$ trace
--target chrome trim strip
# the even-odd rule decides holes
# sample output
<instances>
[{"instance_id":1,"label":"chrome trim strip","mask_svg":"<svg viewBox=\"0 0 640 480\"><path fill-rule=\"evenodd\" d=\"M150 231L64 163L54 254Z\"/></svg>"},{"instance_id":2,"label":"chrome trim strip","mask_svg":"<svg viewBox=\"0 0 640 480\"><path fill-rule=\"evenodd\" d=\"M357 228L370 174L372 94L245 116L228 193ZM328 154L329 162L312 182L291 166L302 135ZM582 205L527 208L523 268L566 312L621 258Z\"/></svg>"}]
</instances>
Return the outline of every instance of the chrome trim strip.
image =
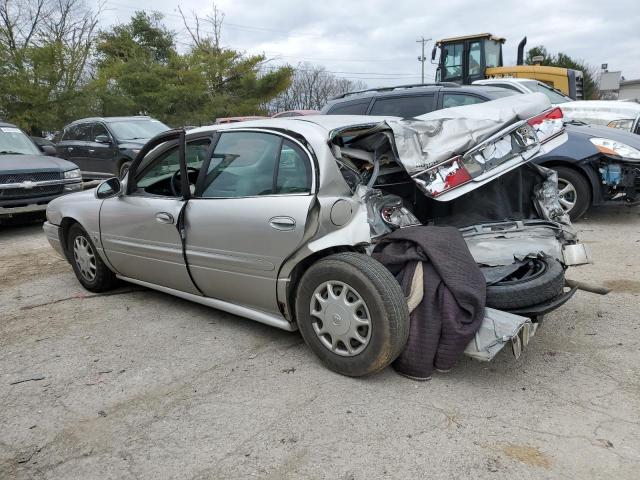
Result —
<instances>
[{"instance_id":1,"label":"chrome trim strip","mask_svg":"<svg viewBox=\"0 0 640 480\"><path fill-rule=\"evenodd\" d=\"M81 183L82 181L79 177L74 179L62 179L43 181L27 181L12 183L4 184L0 184L0 189L28 189L45 186L51 186L64 185L76 183Z\"/></svg>"},{"instance_id":2,"label":"chrome trim strip","mask_svg":"<svg viewBox=\"0 0 640 480\"><path fill-rule=\"evenodd\" d=\"M280 316L257 310L252 309L248 307L237 305L213 298L200 296L147 282L130 278L117 274L116 276L122 280L172 295L191 301L259 322L273 327L292 332L297 330L297 326Z\"/></svg>"}]
</instances>

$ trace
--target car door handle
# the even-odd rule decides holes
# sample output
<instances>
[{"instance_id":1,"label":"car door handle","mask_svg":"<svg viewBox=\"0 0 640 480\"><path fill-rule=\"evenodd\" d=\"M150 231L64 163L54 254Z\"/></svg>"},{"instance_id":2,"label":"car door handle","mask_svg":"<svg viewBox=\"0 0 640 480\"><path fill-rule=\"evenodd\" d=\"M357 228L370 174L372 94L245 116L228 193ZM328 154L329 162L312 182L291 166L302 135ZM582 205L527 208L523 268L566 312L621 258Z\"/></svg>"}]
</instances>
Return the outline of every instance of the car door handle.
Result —
<instances>
[{"instance_id":1,"label":"car door handle","mask_svg":"<svg viewBox=\"0 0 640 480\"><path fill-rule=\"evenodd\" d=\"M75 149L72 147L68 147L67 149L68 151L72 151Z\"/></svg>"},{"instance_id":2,"label":"car door handle","mask_svg":"<svg viewBox=\"0 0 640 480\"><path fill-rule=\"evenodd\" d=\"M88 152L90 153L94 153L95 151L95 149L89 149Z\"/></svg>"},{"instance_id":3,"label":"car door handle","mask_svg":"<svg viewBox=\"0 0 640 480\"><path fill-rule=\"evenodd\" d=\"M173 224L174 222L174 218L172 214L165 212L158 212L155 217L157 222L159 223L168 224Z\"/></svg>"},{"instance_id":4,"label":"car door handle","mask_svg":"<svg viewBox=\"0 0 640 480\"><path fill-rule=\"evenodd\" d=\"M291 217L283 216L272 217L269 221L271 227L277 230L286 231L295 229L296 224L295 220Z\"/></svg>"}]
</instances>

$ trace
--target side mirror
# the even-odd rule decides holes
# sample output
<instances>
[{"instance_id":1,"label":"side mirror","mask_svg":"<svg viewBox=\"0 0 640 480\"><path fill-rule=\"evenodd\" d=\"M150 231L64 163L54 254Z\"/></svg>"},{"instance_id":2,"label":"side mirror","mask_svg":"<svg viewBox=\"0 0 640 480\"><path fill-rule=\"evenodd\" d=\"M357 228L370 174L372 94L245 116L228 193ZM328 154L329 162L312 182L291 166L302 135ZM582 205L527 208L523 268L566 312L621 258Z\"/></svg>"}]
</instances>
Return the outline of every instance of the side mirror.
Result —
<instances>
[{"instance_id":1,"label":"side mirror","mask_svg":"<svg viewBox=\"0 0 640 480\"><path fill-rule=\"evenodd\" d=\"M101 135L96 136L95 141L95 142L100 143L106 144L111 143L110 140L110 138L106 135L103 134Z\"/></svg>"},{"instance_id":2,"label":"side mirror","mask_svg":"<svg viewBox=\"0 0 640 480\"><path fill-rule=\"evenodd\" d=\"M51 145L43 145L39 147L43 153L48 156L56 156L57 152L55 147Z\"/></svg>"},{"instance_id":3,"label":"side mirror","mask_svg":"<svg viewBox=\"0 0 640 480\"><path fill-rule=\"evenodd\" d=\"M433 62L435 60L437 51L437 45L433 47L431 54L431 61Z\"/></svg>"},{"instance_id":4,"label":"side mirror","mask_svg":"<svg viewBox=\"0 0 640 480\"><path fill-rule=\"evenodd\" d=\"M114 197L120 194L122 189L122 185L120 181L117 177L113 177L99 184L99 185L96 189L95 196L99 199L105 199L109 198Z\"/></svg>"}]
</instances>

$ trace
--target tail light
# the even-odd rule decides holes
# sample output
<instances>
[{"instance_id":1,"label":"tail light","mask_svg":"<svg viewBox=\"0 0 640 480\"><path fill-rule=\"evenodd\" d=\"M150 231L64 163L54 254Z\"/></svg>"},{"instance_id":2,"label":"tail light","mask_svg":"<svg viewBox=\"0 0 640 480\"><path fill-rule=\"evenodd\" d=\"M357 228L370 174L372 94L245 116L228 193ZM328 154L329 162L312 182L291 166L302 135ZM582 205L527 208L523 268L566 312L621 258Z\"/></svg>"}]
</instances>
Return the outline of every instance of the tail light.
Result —
<instances>
[{"instance_id":1,"label":"tail light","mask_svg":"<svg viewBox=\"0 0 640 480\"><path fill-rule=\"evenodd\" d=\"M549 110L527 120L527 123L533 127L537 135L540 142L543 143L549 140L562 132L564 128L563 119L563 111L558 107Z\"/></svg>"},{"instance_id":2,"label":"tail light","mask_svg":"<svg viewBox=\"0 0 640 480\"><path fill-rule=\"evenodd\" d=\"M415 179L422 182L428 194L436 197L454 188L464 184L472 180L472 178L468 171L464 166L462 162L462 157L458 156L452 159L442 163L430 170L426 172L426 179Z\"/></svg>"}]
</instances>

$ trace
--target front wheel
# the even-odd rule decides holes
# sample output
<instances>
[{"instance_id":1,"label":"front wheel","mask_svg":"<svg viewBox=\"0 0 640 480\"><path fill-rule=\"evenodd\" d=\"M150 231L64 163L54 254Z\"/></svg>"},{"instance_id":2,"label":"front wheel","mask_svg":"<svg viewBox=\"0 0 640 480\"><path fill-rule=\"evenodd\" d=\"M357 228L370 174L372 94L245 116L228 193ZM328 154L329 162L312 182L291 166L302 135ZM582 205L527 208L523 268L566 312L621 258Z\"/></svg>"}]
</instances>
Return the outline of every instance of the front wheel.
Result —
<instances>
[{"instance_id":1,"label":"front wheel","mask_svg":"<svg viewBox=\"0 0 640 480\"><path fill-rule=\"evenodd\" d=\"M121 164L119 171L119 178L122 179L125 177L129 170L131 165L131 162L127 161Z\"/></svg>"},{"instance_id":2,"label":"front wheel","mask_svg":"<svg viewBox=\"0 0 640 480\"><path fill-rule=\"evenodd\" d=\"M558 184L559 200L563 209L569 216L572 222L577 220L584 215L591 204L591 195L589 185L585 178L579 173L571 168L563 167L553 167L558 175Z\"/></svg>"},{"instance_id":3,"label":"front wheel","mask_svg":"<svg viewBox=\"0 0 640 480\"><path fill-rule=\"evenodd\" d=\"M395 360L405 346L408 337L409 315L407 303L400 285L384 266L367 255L349 252L332 255L320 260L311 266L301 278L296 297L296 317L299 329L306 343L327 367L341 374L351 376L361 376L380 371Z\"/></svg>"},{"instance_id":4,"label":"front wheel","mask_svg":"<svg viewBox=\"0 0 640 480\"><path fill-rule=\"evenodd\" d=\"M86 231L79 224L75 224L70 228L67 240L67 246L69 254L69 258L76 276L83 287L92 292L102 292L114 289L117 285L117 279L114 273L105 265Z\"/></svg>"}]
</instances>

